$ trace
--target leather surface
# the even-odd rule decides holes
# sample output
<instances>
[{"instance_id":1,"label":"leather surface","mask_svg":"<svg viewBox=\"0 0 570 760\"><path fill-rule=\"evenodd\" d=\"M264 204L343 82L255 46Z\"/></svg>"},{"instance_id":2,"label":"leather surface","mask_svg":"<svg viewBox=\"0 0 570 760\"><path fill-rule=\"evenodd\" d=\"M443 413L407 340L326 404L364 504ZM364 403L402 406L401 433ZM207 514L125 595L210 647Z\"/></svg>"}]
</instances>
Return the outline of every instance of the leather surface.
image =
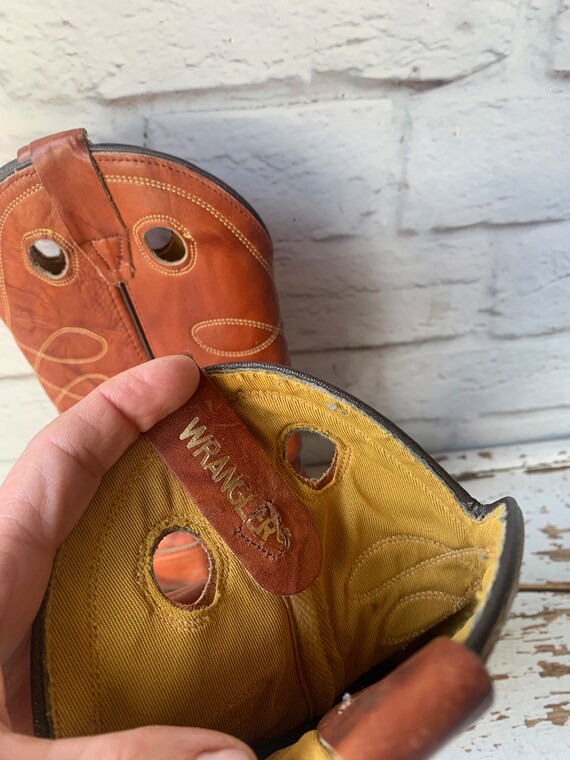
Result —
<instances>
[{"instance_id":1,"label":"leather surface","mask_svg":"<svg viewBox=\"0 0 570 760\"><path fill-rule=\"evenodd\" d=\"M280 595L298 594L313 583L321 568L322 553L319 537L304 507L288 488L259 444L206 375L202 373L197 391L187 403L145 434L148 440L204 515L252 577L265 591Z\"/></svg>"},{"instance_id":2,"label":"leather surface","mask_svg":"<svg viewBox=\"0 0 570 760\"><path fill-rule=\"evenodd\" d=\"M69 237L81 252L82 256L89 258L100 275L113 284L132 277L132 268L128 235L88 149L85 130L78 129L34 141L29 147L31 160L43 186L49 194L53 206L66 229Z\"/></svg>"},{"instance_id":3,"label":"leather surface","mask_svg":"<svg viewBox=\"0 0 570 760\"><path fill-rule=\"evenodd\" d=\"M334 750L334 756L346 760L421 760L428 757L448 738L477 717L489 704L492 698L492 683L480 660L465 647L449 639L437 638L411 657L380 682L340 702L320 721L317 730L324 745Z\"/></svg>"},{"instance_id":4,"label":"leather surface","mask_svg":"<svg viewBox=\"0 0 570 760\"><path fill-rule=\"evenodd\" d=\"M288 359L272 272L272 246L267 232L251 210L213 180L192 169L161 156L115 150L91 152L81 129L38 140L18 153L23 166L0 183L0 314L58 409L65 410L104 379L149 358L140 330L154 357L189 350L201 366L237 359L285 363ZM173 229L184 241L186 256L179 264L166 264L152 254L143 237L150 228L159 226ZM33 265L29 255L30 245L41 239L53 240L63 250L68 261L64 276L54 279ZM120 281L133 310L128 307L116 283Z\"/></svg>"}]
</instances>

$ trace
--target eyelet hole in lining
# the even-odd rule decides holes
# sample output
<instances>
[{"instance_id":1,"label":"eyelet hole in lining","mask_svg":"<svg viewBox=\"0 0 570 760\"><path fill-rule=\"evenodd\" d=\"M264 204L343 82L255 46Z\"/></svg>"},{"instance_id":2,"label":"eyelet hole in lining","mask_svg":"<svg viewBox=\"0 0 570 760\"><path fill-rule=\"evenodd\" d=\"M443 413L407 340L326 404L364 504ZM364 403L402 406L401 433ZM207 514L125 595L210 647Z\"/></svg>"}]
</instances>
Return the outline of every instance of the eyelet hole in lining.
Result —
<instances>
[{"instance_id":1,"label":"eyelet hole in lining","mask_svg":"<svg viewBox=\"0 0 570 760\"><path fill-rule=\"evenodd\" d=\"M152 571L155 582L162 595L175 606L192 607L200 603L204 603L215 585L215 576L214 567L208 551L200 538L189 530L181 527L174 527L158 538L152 552Z\"/></svg>"},{"instance_id":2,"label":"eyelet hole in lining","mask_svg":"<svg viewBox=\"0 0 570 760\"><path fill-rule=\"evenodd\" d=\"M156 226L148 229L144 234L144 240L145 244L152 256L162 264L168 266L176 266L185 261L188 257L188 251L186 243L181 235L173 229L163 226Z\"/></svg>"},{"instance_id":3,"label":"eyelet hole in lining","mask_svg":"<svg viewBox=\"0 0 570 760\"><path fill-rule=\"evenodd\" d=\"M69 267L69 262L68 257L64 250L53 240L47 238L35 240L28 248L28 257L32 267L51 279L61 279L67 274Z\"/></svg>"},{"instance_id":4,"label":"eyelet hole in lining","mask_svg":"<svg viewBox=\"0 0 570 760\"><path fill-rule=\"evenodd\" d=\"M322 432L307 428L295 428L287 433L284 440L284 445L287 452L287 459L291 459L291 446L287 444L295 442L294 448L301 451L290 464L299 479L316 490L323 488L332 481L336 470L338 451L335 442Z\"/></svg>"}]
</instances>

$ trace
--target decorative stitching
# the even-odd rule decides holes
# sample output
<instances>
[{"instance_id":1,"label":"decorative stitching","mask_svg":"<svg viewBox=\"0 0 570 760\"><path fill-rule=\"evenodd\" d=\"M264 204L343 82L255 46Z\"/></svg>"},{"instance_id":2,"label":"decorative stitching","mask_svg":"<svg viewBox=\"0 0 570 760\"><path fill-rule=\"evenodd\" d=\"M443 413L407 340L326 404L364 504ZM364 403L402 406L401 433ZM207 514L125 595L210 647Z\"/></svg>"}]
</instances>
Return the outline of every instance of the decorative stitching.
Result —
<instances>
[{"instance_id":1,"label":"decorative stitching","mask_svg":"<svg viewBox=\"0 0 570 760\"><path fill-rule=\"evenodd\" d=\"M187 228L175 219L165 215L152 215L141 218L133 227L133 235L138 248L147 262L149 264L163 275L178 277L186 274L194 268L197 260L197 255L196 244ZM187 250L187 260L181 261L179 265L161 265L153 255L149 251L147 246L139 235L140 228L152 222L162 222L176 231L183 237Z\"/></svg>"},{"instance_id":2,"label":"decorative stitching","mask_svg":"<svg viewBox=\"0 0 570 760\"><path fill-rule=\"evenodd\" d=\"M77 376L65 386L58 385L46 379L39 370L43 360L62 365L78 365L98 361L108 352L108 344L105 338L85 328L77 327L66 327L57 330L47 337L37 350L15 338L17 344L23 351L28 352L36 357L33 368L39 379L45 387L59 392L54 402L56 406L67 396L76 400L84 398L85 394L81 395L73 393L69 390L84 379L97 379L101 382L109 378L106 374L94 373L87 373ZM46 349L60 336L66 334L78 334L100 342L101 348L99 352L93 356L77 359L63 359L46 353Z\"/></svg>"},{"instance_id":3,"label":"decorative stitching","mask_svg":"<svg viewBox=\"0 0 570 760\"><path fill-rule=\"evenodd\" d=\"M0 195L13 189L16 185L25 180L29 178L36 173L33 166L25 170L19 171L17 172L17 176L12 175L12 176L5 179L2 183L5 187L0 187Z\"/></svg>"},{"instance_id":4,"label":"decorative stitching","mask_svg":"<svg viewBox=\"0 0 570 760\"><path fill-rule=\"evenodd\" d=\"M450 559L455 558L466 567L473 572L477 572L475 565L465 559L466 555L480 553L480 549L476 547L467 549L453 550L422 561L400 572L386 580L379 586L369 591L356 595L351 594L347 589L348 581L345 586L347 596L357 601L370 600L375 598L386 588L431 566L439 564L444 561Z\"/></svg>"},{"instance_id":5,"label":"decorative stitching","mask_svg":"<svg viewBox=\"0 0 570 760\"><path fill-rule=\"evenodd\" d=\"M58 233L51 229L47 228L42 228L26 233L22 238L21 247L24 263L30 273L53 286L58 287L66 286L70 284L76 279L78 272L78 258L74 245L69 242ZM26 244L26 241L31 238L39 239L39 235L53 240L64 250L68 257L68 271L59 279L55 279L44 274L40 269L33 266L30 262L28 252L29 248Z\"/></svg>"},{"instance_id":6,"label":"decorative stitching","mask_svg":"<svg viewBox=\"0 0 570 760\"><path fill-rule=\"evenodd\" d=\"M11 318L8 298L5 284L3 267L2 244L3 229L7 219L13 209L21 202L30 196L43 189L43 184L38 184L29 188L11 202L6 208L0 220L0 295L5 311L5 322L8 329L11 329ZM127 336L141 361L146 361L146 357L141 350L140 346L134 340L130 330L125 321L121 312L117 306L115 299L111 296L109 287L105 290L111 299L111 304L124 328ZM98 276L100 276L99 270L89 258L85 256L85 261L93 268ZM69 393L70 397L82 398ZM46 383L49 386L54 384Z\"/></svg>"},{"instance_id":7,"label":"decorative stitching","mask_svg":"<svg viewBox=\"0 0 570 760\"><path fill-rule=\"evenodd\" d=\"M272 279L272 271L270 266L255 247L235 226L235 225L213 207L199 197L185 191L182 188L155 180L138 177L131 177L123 175L110 175L104 177L106 182L111 183L135 184L152 187L171 192L190 201L210 214L215 218L233 234L243 245L246 249L257 261Z\"/></svg>"},{"instance_id":8,"label":"decorative stitching","mask_svg":"<svg viewBox=\"0 0 570 760\"><path fill-rule=\"evenodd\" d=\"M158 166L168 170L172 173L181 175L184 179L188 180L188 174L191 173L192 181L201 185L210 191L214 192L248 221L253 223L269 244L270 242L269 235L253 214L227 192L212 182L210 182L196 174L190 169L178 168L169 163L156 159L146 159L118 157L117 158L97 156L97 163L128 163L148 165L155 167Z\"/></svg>"},{"instance_id":9,"label":"decorative stitching","mask_svg":"<svg viewBox=\"0 0 570 760\"><path fill-rule=\"evenodd\" d=\"M197 323L191 328L191 335L194 340L203 350L220 356L233 357L240 357L254 355L262 351L271 345L277 338L282 331L282 327L247 319L235 318L229 317L207 320ZM213 348L204 343L197 335L198 331L211 326L224 326L249 326L265 330L271 333L269 337L261 343L254 347L238 351L225 351Z\"/></svg>"},{"instance_id":10,"label":"decorative stitching","mask_svg":"<svg viewBox=\"0 0 570 760\"><path fill-rule=\"evenodd\" d=\"M5 323L10 330L11 320L8 297L5 284L3 268L2 245L3 228L6 221L12 210L21 202L30 196L43 189L43 185L38 184L29 188L16 198L11 201L6 208L0 220L0 293L5 312Z\"/></svg>"},{"instance_id":11,"label":"decorative stitching","mask_svg":"<svg viewBox=\"0 0 570 760\"><path fill-rule=\"evenodd\" d=\"M352 577L369 556L373 554L383 545L393 543L416 543L428 545L440 550L444 553L454 551L451 546L433 540L428 538L411 534L396 534L379 540L373 544L360 554L353 566L347 579L347 585L351 582ZM473 549L481 551L488 551L482 547L469 547L470 552Z\"/></svg>"},{"instance_id":12,"label":"decorative stitching","mask_svg":"<svg viewBox=\"0 0 570 760\"><path fill-rule=\"evenodd\" d=\"M96 373L91 374L85 374L75 378L73 382L88 379L98 379L99 381L95 387L109 378L109 376ZM86 394L80 395L69 390L70 384L67 385L65 392L61 396L60 403L66 396L77 401L82 400ZM60 386L47 380L43 377L38 377L45 387L55 391L63 391L64 389Z\"/></svg>"},{"instance_id":13,"label":"decorative stitching","mask_svg":"<svg viewBox=\"0 0 570 760\"><path fill-rule=\"evenodd\" d=\"M70 390L84 380L98 380L97 386L98 385L108 379L109 376L98 373L85 373L87 374L82 374L76 377L62 388L61 388L59 393L54 402L57 407L68 394Z\"/></svg>"},{"instance_id":14,"label":"decorative stitching","mask_svg":"<svg viewBox=\"0 0 570 760\"><path fill-rule=\"evenodd\" d=\"M40 348L36 350L20 341L16 340L20 348L31 353L37 357L33 367L37 374L40 362L44 359L54 363L68 365L77 365L97 361L105 355L108 349L108 344L104 337L96 333L85 328L77 327L65 327L57 330L45 339ZM100 342L101 348L98 354L78 359L64 359L45 353L46 350L56 338L63 334L69 333L76 333Z\"/></svg>"},{"instance_id":15,"label":"decorative stitching","mask_svg":"<svg viewBox=\"0 0 570 760\"><path fill-rule=\"evenodd\" d=\"M382 636L380 642L386 645L397 644L415 638L431 628L435 625L461 609L469 599L469 598L480 584L480 578L477 578L466 590L461 596L454 595L446 592L436 591L431 591L419 592L406 596L399 600L390 611L386 617L383 624L383 629L387 628L388 622L398 609L411 600L422 599L456 600L454 604L447 610L428 624L421 628L408 633L403 636L386 638Z\"/></svg>"}]
</instances>

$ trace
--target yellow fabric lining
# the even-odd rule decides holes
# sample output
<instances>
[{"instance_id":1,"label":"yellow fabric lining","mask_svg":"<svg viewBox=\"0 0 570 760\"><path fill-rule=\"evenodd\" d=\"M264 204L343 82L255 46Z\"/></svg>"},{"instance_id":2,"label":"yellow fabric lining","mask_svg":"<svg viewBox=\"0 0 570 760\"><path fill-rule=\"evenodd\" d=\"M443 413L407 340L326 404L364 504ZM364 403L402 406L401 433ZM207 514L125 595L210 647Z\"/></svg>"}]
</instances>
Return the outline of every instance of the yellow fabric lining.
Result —
<instances>
[{"instance_id":1,"label":"yellow fabric lining","mask_svg":"<svg viewBox=\"0 0 570 760\"><path fill-rule=\"evenodd\" d=\"M333 756L320 742L316 731L308 732L297 742L292 746L276 752L271 755L270 760L330 760Z\"/></svg>"},{"instance_id":2,"label":"yellow fabric lining","mask_svg":"<svg viewBox=\"0 0 570 760\"><path fill-rule=\"evenodd\" d=\"M260 442L289 485L308 509L323 544L323 569L312 587L294 597L275 597L260 589L244 570L143 438L130 448L105 479L86 514L58 553L45 610L45 656L51 717L56 737L117 730L152 723L195 725L227 731L251 742L284 734L310 716L324 713L349 683L415 637L461 610L460 629L449 632L463 640L493 582L503 539L503 507L478 522L464 512L454 493L393 435L358 410L318 388L265 371L220 373L212 377ZM175 526L191 529L209 550L217 575L203 602L190 610L173 606L157 589L151 570L151 551L161 533ZM284 459L284 441L294 428L315 428L336 442L337 456L331 481L318 490L298 476ZM274 760L326 757L312 750L305 755L277 753Z\"/></svg>"}]
</instances>

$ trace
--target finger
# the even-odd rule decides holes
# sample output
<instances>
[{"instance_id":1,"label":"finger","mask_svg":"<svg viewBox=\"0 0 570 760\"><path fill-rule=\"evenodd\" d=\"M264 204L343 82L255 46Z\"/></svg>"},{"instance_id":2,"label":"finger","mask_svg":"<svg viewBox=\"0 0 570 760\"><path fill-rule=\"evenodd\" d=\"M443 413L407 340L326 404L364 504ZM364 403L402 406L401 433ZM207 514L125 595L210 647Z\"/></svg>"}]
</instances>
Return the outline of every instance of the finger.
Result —
<instances>
[{"instance_id":1,"label":"finger","mask_svg":"<svg viewBox=\"0 0 570 760\"><path fill-rule=\"evenodd\" d=\"M112 734L108 734L91 737L57 740L37 739L11 733L0 733L0 760L12 760L17 757L26 760L100 760L104 758L108 760L255 760L255 756L249 748L237 739L217 732L200 729L158 726L153 726Z\"/></svg>"},{"instance_id":2,"label":"finger","mask_svg":"<svg viewBox=\"0 0 570 760\"><path fill-rule=\"evenodd\" d=\"M5 661L33 621L47 584L56 550L79 519L90 501L103 475L138 436L184 403L197 387L199 372L194 362L186 356L176 356L152 361L124 372L103 384L41 431L27 447L0 489L0 617L2 621L1 662Z\"/></svg>"}]
</instances>

